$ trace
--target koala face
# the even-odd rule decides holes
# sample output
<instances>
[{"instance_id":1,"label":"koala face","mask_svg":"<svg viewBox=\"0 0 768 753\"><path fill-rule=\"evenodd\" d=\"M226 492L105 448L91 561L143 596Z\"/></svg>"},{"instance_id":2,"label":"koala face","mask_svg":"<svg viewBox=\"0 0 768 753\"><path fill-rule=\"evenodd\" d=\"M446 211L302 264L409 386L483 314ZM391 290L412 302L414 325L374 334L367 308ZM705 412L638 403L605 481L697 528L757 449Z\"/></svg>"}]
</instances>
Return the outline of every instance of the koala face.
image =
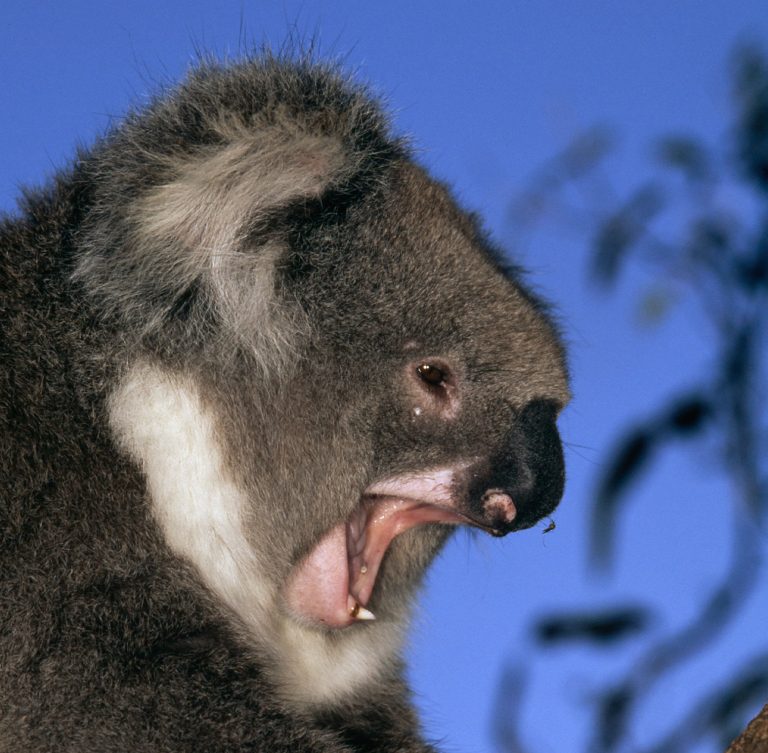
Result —
<instances>
[{"instance_id":1,"label":"koala face","mask_svg":"<svg viewBox=\"0 0 768 753\"><path fill-rule=\"evenodd\" d=\"M388 132L379 112L364 95L322 71L249 67L201 74L168 101L128 123L82 168L93 188L92 210L79 235L82 250L73 277L119 337L114 355L118 377L108 399L109 426L117 445L143 471L151 513L172 552L191 563L227 612L260 644L277 687L290 700L325 703L343 697L396 661L404 624L425 569L451 531L465 524L498 536L530 526L556 506L564 489L563 457L555 421L569 397L563 350L543 307L503 263L472 217L460 210L444 187L430 179Z\"/></svg>"},{"instance_id":2,"label":"koala face","mask_svg":"<svg viewBox=\"0 0 768 753\"><path fill-rule=\"evenodd\" d=\"M450 525L469 524L498 535L529 526L554 508L562 492L564 463L554 419L568 396L561 349L551 328L536 304L502 268L473 223L456 209L446 191L411 165L399 165L392 171L391 186L346 220L341 239L324 230L307 236L305 250L297 252L306 275L321 278L307 290L323 291L321 300L295 295L319 326L320 352L333 354L333 360L309 364L299 377L315 385L338 385L341 395L331 389L328 426L339 425L341 409L350 443L365 457L344 463L347 469L360 467L353 491L337 514L336 524L305 542L309 553L288 578L287 602L292 613L327 626L344 627L354 622L359 604L376 615L389 613L385 593L398 593L397 581L411 585L424 569L408 562L429 560ZM390 548L394 538L427 522L445 525L413 533L406 545ZM307 402L316 406L326 401L316 393Z\"/></svg>"}]
</instances>

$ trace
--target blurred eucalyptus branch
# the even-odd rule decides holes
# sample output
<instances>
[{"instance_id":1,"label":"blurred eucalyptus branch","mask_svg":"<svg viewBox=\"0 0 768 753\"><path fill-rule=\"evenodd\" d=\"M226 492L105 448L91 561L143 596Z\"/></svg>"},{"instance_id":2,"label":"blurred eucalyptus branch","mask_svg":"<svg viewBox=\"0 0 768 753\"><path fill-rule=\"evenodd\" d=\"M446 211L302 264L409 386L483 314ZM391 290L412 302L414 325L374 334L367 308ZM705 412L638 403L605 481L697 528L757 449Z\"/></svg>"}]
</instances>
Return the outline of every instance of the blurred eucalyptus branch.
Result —
<instances>
[{"instance_id":1,"label":"blurred eucalyptus branch","mask_svg":"<svg viewBox=\"0 0 768 753\"><path fill-rule=\"evenodd\" d=\"M531 188L515 206L515 217L529 223L548 212L592 237L590 271L595 281L606 289L616 284L629 263L643 263L654 281L654 288L642 303L647 314L659 316L677 299L696 303L711 334L714 357L694 388L668 397L648 415L625 429L596 483L589 548L593 565L607 569L615 558L616 524L629 499L627 490L653 471L654 463L674 441L713 448L732 486L732 549L730 566L689 625L650 644L619 681L597 692L589 753L640 751L630 740L638 706L667 672L704 650L730 625L756 587L765 550L764 526L768 513L768 428L766 422L768 303L768 58L754 47L737 53L734 69L736 115L726 151L718 152L685 135L667 136L656 144L654 177L620 200L602 168L613 147L608 132L596 128L580 136L533 180ZM768 633L764 649L721 686L707 689L702 700L691 699L690 712L672 733L641 753L683 753L706 737L724 749L742 729L758 703L768 701ZM622 606L606 613L564 613L541 618L535 628L541 646L579 640L603 647L645 631L648 609ZM497 735L502 751L520 751L519 735L507 726ZM739 753L765 753L768 747L740 747ZM732 209L734 191L739 198L739 212Z\"/></svg>"}]
</instances>

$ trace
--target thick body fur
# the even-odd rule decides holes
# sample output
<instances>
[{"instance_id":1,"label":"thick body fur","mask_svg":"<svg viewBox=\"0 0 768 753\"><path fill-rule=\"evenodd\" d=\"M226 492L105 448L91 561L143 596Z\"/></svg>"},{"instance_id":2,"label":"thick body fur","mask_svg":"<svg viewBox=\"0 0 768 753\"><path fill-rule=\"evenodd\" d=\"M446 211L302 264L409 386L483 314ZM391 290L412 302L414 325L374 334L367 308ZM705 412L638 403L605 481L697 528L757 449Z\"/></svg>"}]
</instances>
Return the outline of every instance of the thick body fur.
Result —
<instances>
[{"instance_id":1,"label":"thick body fur","mask_svg":"<svg viewBox=\"0 0 768 753\"><path fill-rule=\"evenodd\" d=\"M414 161L370 96L330 68L263 57L228 66L203 64L179 87L129 116L42 190L26 193L18 213L1 221L0 233L0 753L382 752L424 753L434 749L422 739L402 678L400 645L424 570L456 524L468 523L498 535L529 526L556 506L563 487L562 455L554 419L569 397L562 348L544 309L492 248L474 221Z\"/></svg>"}]
</instances>

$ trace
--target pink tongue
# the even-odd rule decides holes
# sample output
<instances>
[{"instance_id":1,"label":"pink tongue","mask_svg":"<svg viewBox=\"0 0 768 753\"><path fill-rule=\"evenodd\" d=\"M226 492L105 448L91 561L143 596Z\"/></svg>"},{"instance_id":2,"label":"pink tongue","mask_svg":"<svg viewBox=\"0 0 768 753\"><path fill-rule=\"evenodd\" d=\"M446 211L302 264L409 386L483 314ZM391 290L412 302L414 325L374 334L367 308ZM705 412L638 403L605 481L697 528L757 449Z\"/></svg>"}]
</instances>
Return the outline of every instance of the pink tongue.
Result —
<instances>
[{"instance_id":1,"label":"pink tongue","mask_svg":"<svg viewBox=\"0 0 768 753\"><path fill-rule=\"evenodd\" d=\"M288 585L286 596L291 611L299 618L334 628L346 627L356 621L350 614L356 603L365 606L370 598L381 562L392 539L412 527L429 522L460 523L467 521L449 509L409 499L383 497L377 499L360 525L359 512L355 514L357 525L352 525L348 539L347 523L339 524L328 532L295 570Z\"/></svg>"}]
</instances>

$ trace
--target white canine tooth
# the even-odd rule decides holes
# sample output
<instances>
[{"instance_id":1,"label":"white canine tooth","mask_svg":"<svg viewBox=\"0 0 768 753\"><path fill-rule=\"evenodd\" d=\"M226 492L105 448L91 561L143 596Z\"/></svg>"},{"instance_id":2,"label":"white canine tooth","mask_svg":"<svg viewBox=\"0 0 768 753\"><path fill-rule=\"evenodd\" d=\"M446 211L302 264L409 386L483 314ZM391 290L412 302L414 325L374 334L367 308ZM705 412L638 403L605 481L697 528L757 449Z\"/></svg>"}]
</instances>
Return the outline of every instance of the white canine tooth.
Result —
<instances>
[{"instance_id":1,"label":"white canine tooth","mask_svg":"<svg viewBox=\"0 0 768 753\"><path fill-rule=\"evenodd\" d=\"M372 612L361 606L360 605L357 611L356 619L360 620L364 620L371 621L376 619L375 615Z\"/></svg>"},{"instance_id":2,"label":"white canine tooth","mask_svg":"<svg viewBox=\"0 0 768 753\"><path fill-rule=\"evenodd\" d=\"M350 601L354 604L348 611L353 620L364 620L368 621L376 619L374 614L368 610L350 596Z\"/></svg>"}]
</instances>

